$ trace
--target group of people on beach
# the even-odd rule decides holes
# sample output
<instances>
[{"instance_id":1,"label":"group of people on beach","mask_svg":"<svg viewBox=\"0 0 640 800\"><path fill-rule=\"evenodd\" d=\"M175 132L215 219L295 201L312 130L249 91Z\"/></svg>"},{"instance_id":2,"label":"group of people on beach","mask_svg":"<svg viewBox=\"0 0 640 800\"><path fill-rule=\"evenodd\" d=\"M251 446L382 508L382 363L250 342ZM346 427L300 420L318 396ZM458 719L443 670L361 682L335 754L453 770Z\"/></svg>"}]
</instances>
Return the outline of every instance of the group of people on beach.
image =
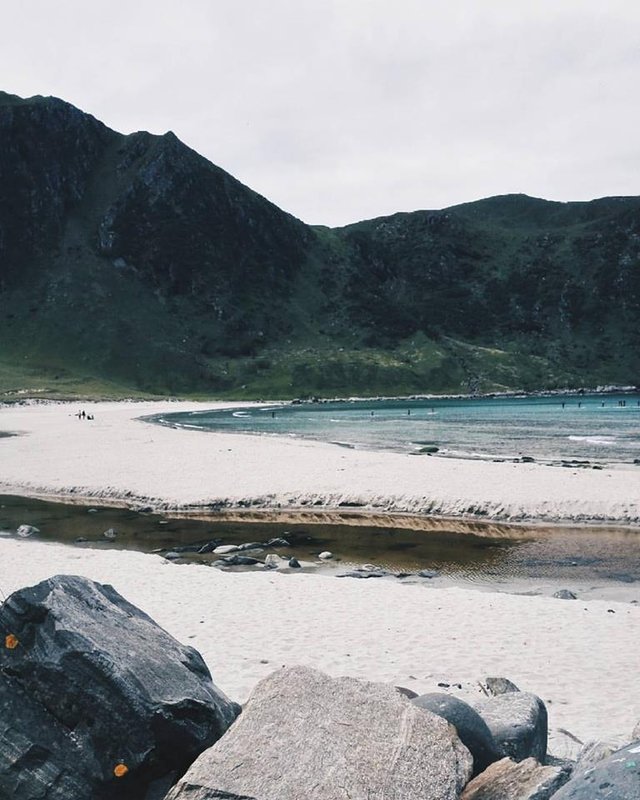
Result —
<instances>
[{"instance_id":1,"label":"group of people on beach","mask_svg":"<svg viewBox=\"0 0 640 800\"><path fill-rule=\"evenodd\" d=\"M93 414L88 414L83 410L77 412L76 416L80 419L93 420L94 418Z\"/></svg>"}]
</instances>

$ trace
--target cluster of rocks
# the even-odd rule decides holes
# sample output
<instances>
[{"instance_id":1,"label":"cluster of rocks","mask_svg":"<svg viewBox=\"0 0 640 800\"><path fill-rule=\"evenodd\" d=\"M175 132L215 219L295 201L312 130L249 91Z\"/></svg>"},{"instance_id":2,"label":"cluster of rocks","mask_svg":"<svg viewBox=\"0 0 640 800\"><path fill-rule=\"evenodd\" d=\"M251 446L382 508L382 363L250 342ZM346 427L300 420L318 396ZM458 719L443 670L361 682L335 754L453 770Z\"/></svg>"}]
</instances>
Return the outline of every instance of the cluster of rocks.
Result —
<instances>
[{"instance_id":1,"label":"cluster of rocks","mask_svg":"<svg viewBox=\"0 0 640 800\"><path fill-rule=\"evenodd\" d=\"M282 556L274 552L260 558L264 551L270 549L291 548L294 543L282 537L276 537L263 542L250 542L238 544L226 544L218 539L211 540L203 544L178 546L162 553L165 559L172 561L180 559L189 554L205 555L210 554L219 557L211 562L212 566L224 568L241 566L242 567L250 566L272 569L288 566L295 569L301 567L299 561L291 555Z\"/></svg>"},{"instance_id":2,"label":"cluster of rocks","mask_svg":"<svg viewBox=\"0 0 640 800\"><path fill-rule=\"evenodd\" d=\"M341 578L346 577L360 579L364 579L386 577L404 578L413 577L432 579L439 576L440 572L436 570L424 569L416 572L400 571L392 571L382 567L372 564L365 564L338 575L336 576Z\"/></svg>"},{"instance_id":3,"label":"cluster of rocks","mask_svg":"<svg viewBox=\"0 0 640 800\"><path fill-rule=\"evenodd\" d=\"M258 684L243 710L216 688L198 652L180 644L111 588L75 576L59 576L13 594L0 609L0 625L4 642L0 657L0 797L27 800L339 800L591 800L602 797L635 800L640 796L640 740L614 752L599 742L585 746L576 762L555 760L547 754L547 711L541 699L503 679L486 679L484 698L471 704L444 692L418 696L406 689L349 678L333 678L308 667L282 668ZM631 737L640 738L640 725Z\"/></svg>"}]
</instances>

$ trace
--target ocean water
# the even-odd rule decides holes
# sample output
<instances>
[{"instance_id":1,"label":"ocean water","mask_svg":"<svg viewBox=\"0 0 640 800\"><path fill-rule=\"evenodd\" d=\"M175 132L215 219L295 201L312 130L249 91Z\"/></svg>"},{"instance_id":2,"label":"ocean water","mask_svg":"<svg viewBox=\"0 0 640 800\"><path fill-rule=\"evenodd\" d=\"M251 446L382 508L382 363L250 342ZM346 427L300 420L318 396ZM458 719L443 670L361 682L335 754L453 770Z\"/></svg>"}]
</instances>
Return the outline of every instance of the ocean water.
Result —
<instances>
[{"instance_id":1,"label":"ocean water","mask_svg":"<svg viewBox=\"0 0 640 800\"><path fill-rule=\"evenodd\" d=\"M367 400L277 405L237 410L216 410L158 415L152 419L161 424L190 429L302 437L329 442L345 447L418 453L424 448L437 447L437 456L483 459L515 459L525 457L552 463L588 461L592 464L625 464L640 459L640 393L530 397L491 397L455 399L399 400Z\"/></svg>"}]
</instances>

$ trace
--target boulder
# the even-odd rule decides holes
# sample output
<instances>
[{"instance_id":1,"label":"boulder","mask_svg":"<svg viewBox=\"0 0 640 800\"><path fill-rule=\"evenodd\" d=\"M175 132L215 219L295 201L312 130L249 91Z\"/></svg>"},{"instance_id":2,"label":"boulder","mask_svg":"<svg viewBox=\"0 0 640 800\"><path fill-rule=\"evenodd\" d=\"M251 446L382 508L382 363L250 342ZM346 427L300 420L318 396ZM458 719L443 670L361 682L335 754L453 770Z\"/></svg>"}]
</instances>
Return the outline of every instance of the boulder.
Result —
<instances>
[{"instance_id":1,"label":"boulder","mask_svg":"<svg viewBox=\"0 0 640 800\"><path fill-rule=\"evenodd\" d=\"M488 694L492 696L496 696L509 693L518 692L520 691L516 685L508 679L503 677L487 677L484 684Z\"/></svg>"},{"instance_id":2,"label":"boulder","mask_svg":"<svg viewBox=\"0 0 640 800\"><path fill-rule=\"evenodd\" d=\"M299 562L295 557L291 557L288 561L288 567L296 569L301 568L301 564Z\"/></svg>"},{"instance_id":3,"label":"boulder","mask_svg":"<svg viewBox=\"0 0 640 800\"><path fill-rule=\"evenodd\" d=\"M264 564L267 569L277 569L281 566L282 562L279 556L275 554L269 554L265 557Z\"/></svg>"},{"instance_id":4,"label":"boulder","mask_svg":"<svg viewBox=\"0 0 640 800\"><path fill-rule=\"evenodd\" d=\"M415 707L391 685L377 684L349 678L332 678L306 666L278 670L257 685L238 721L221 740L200 756L167 796L167 800L210 800L214 798L274 800L456 800L471 774L472 758L452 728L445 720Z\"/></svg>"},{"instance_id":5,"label":"boulder","mask_svg":"<svg viewBox=\"0 0 640 800\"><path fill-rule=\"evenodd\" d=\"M508 757L518 762L532 756L544 764L547 747L548 725L546 708L542 700L534 694L523 692L509 692L474 703L476 709L487 725L493 736L499 754L503 757Z\"/></svg>"},{"instance_id":6,"label":"boulder","mask_svg":"<svg viewBox=\"0 0 640 800\"><path fill-rule=\"evenodd\" d=\"M553 800L595 800L601 798L608 800L637 800L640 796L640 739L617 751L591 768L577 774L573 777L553 796Z\"/></svg>"},{"instance_id":7,"label":"boulder","mask_svg":"<svg viewBox=\"0 0 640 800\"><path fill-rule=\"evenodd\" d=\"M23 800L65 800L95 798L102 800L139 800L152 782L174 771L181 772L204 750L223 734L241 710L214 686L204 661L194 649L181 645L137 608L126 601L113 588L74 576L58 576L12 594L0 609L0 632L5 645L0 652L0 796Z\"/></svg>"},{"instance_id":8,"label":"boulder","mask_svg":"<svg viewBox=\"0 0 640 800\"><path fill-rule=\"evenodd\" d=\"M217 555L226 555L226 554L238 552L241 548L237 545L219 545L214 548L212 552Z\"/></svg>"},{"instance_id":9,"label":"boulder","mask_svg":"<svg viewBox=\"0 0 640 800\"><path fill-rule=\"evenodd\" d=\"M318 558L324 560L329 560L333 558L333 554L329 551L324 551L319 553Z\"/></svg>"},{"instance_id":10,"label":"boulder","mask_svg":"<svg viewBox=\"0 0 640 800\"><path fill-rule=\"evenodd\" d=\"M631 738L634 742L636 739L640 739L640 721L638 721L634 727L633 731L632 732Z\"/></svg>"},{"instance_id":11,"label":"boulder","mask_svg":"<svg viewBox=\"0 0 640 800\"><path fill-rule=\"evenodd\" d=\"M492 762L497 761L500 757L491 732L482 718L469 704L460 699L445 693L428 693L415 698L411 702L418 707L431 712L443 718L455 727L459 737L463 743L469 750L474 759L473 774L476 775L485 770Z\"/></svg>"},{"instance_id":12,"label":"boulder","mask_svg":"<svg viewBox=\"0 0 640 800\"><path fill-rule=\"evenodd\" d=\"M568 779L568 771L560 767L541 766L533 757L517 763L507 757L492 764L468 784L462 794L460 800L549 800Z\"/></svg>"}]
</instances>

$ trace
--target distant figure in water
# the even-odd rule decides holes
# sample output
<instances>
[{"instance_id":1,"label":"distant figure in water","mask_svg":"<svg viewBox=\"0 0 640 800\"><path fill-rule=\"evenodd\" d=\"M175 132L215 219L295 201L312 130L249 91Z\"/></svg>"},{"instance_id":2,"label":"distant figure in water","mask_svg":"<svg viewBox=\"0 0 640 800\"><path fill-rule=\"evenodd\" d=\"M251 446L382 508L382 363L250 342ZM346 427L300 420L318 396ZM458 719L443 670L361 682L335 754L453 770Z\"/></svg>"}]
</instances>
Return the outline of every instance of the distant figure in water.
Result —
<instances>
[{"instance_id":1,"label":"distant figure in water","mask_svg":"<svg viewBox=\"0 0 640 800\"><path fill-rule=\"evenodd\" d=\"M578 408L581 408L581 402L578 402Z\"/></svg>"},{"instance_id":2,"label":"distant figure in water","mask_svg":"<svg viewBox=\"0 0 640 800\"><path fill-rule=\"evenodd\" d=\"M407 415L409 416L411 415L411 411L409 408L407 411Z\"/></svg>"},{"instance_id":3,"label":"distant figure in water","mask_svg":"<svg viewBox=\"0 0 640 800\"><path fill-rule=\"evenodd\" d=\"M271 417L274 418L275 418L275 412L272 411L271 413Z\"/></svg>"},{"instance_id":4,"label":"distant figure in water","mask_svg":"<svg viewBox=\"0 0 640 800\"><path fill-rule=\"evenodd\" d=\"M561 405L564 410L565 407L565 402L562 402Z\"/></svg>"},{"instance_id":5,"label":"distant figure in water","mask_svg":"<svg viewBox=\"0 0 640 800\"><path fill-rule=\"evenodd\" d=\"M374 411L372 411L370 412L371 416L374 416Z\"/></svg>"}]
</instances>

